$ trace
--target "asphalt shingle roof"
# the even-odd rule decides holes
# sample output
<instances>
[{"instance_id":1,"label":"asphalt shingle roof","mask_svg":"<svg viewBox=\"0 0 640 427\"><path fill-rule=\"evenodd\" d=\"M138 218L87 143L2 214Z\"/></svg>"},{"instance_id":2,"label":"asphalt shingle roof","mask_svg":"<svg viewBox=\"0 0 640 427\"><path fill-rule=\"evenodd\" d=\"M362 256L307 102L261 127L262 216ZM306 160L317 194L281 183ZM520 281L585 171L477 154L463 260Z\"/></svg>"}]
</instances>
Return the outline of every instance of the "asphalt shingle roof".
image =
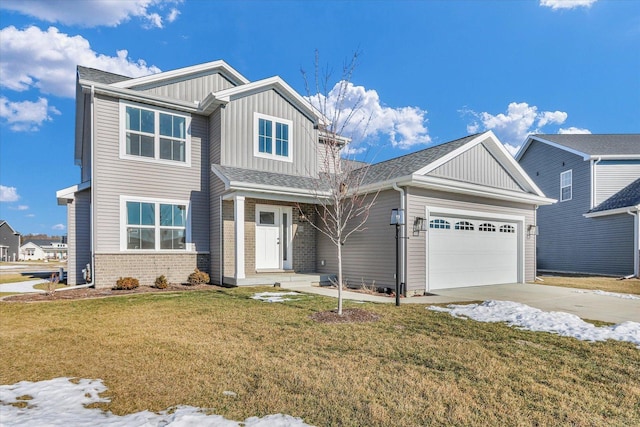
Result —
<instances>
[{"instance_id":1,"label":"asphalt shingle roof","mask_svg":"<svg viewBox=\"0 0 640 427\"><path fill-rule=\"evenodd\" d=\"M409 175L413 173L473 140L478 135L471 135L460 139L371 165L361 167L352 172L356 174L361 173L367 174L362 179L361 185L366 185L402 177ZM213 166L230 181L249 184L259 184L279 187L321 191L327 189L327 182L321 179L255 170L215 165Z\"/></svg>"},{"instance_id":2,"label":"asphalt shingle roof","mask_svg":"<svg viewBox=\"0 0 640 427\"><path fill-rule=\"evenodd\" d=\"M132 79L129 77L88 67L78 66L77 68L80 79L96 82L96 83L111 84Z\"/></svg>"},{"instance_id":3,"label":"asphalt shingle roof","mask_svg":"<svg viewBox=\"0 0 640 427\"><path fill-rule=\"evenodd\" d=\"M640 155L640 134L538 134L532 136L537 137L589 155Z\"/></svg>"},{"instance_id":4,"label":"asphalt shingle roof","mask_svg":"<svg viewBox=\"0 0 640 427\"><path fill-rule=\"evenodd\" d=\"M629 207L640 205L640 178L639 178L618 192L616 193L589 212L590 213Z\"/></svg>"}]
</instances>

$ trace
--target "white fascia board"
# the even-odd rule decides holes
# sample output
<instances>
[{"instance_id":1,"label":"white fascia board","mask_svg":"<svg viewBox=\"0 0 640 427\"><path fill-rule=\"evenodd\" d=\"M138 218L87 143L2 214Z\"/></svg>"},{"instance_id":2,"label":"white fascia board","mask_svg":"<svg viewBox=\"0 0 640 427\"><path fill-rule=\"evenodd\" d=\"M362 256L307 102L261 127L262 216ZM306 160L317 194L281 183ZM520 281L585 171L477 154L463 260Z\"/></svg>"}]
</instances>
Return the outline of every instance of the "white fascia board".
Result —
<instances>
[{"instance_id":1,"label":"white fascia board","mask_svg":"<svg viewBox=\"0 0 640 427\"><path fill-rule=\"evenodd\" d=\"M222 197L223 200L231 200L238 196L244 196L245 198L249 198L263 200L297 203L314 204L319 204L319 201L316 197L310 196L293 195L290 193L285 194L240 190L225 193Z\"/></svg>"},{"instance_id":2,"label":"white fascia board","mask_svg":"<svg viewBox=\"0 0 640 427\"><path fill-rule=\"evenodd\" d=\"M268 185L251 183L237 182L230 181L229 189L239 191L239 190L246 191L251 191L259 193L280 194L287 194L304 197L323 198L331 196L329 192L317 192L310 190L299 189L287 187L283 187Z\"/></svg>"},{"instance_id":3,"label":"white fascia board","mask_svg":"<svg viewBox=\"0 0 640 427\"><path fill-rule=\"evenodd\" d=\"M538 205L548 205L557 202L557 200L535 194L518 192L479 185L475 184L453 181L443 178L424 176L414 174L410 185L418 187L432 189L460 194L482 197L493 199L517 202L526 203L534 203Z\"/></svg>"},{"instance_id":4,"label":"white fascia board","mask_svg":"<svg viewBox=\"0 0 640 427\"><path fill-rule=\"evenodd\" d=\"M58 205L65 205L70 200L74 200L76 192L82 191L91 187L91 181L87 181L82 183L78 184L56 191L56 196Z\"/></svg>"},{"instance_id":5,"label":"white fascia board","mask_svg":"<svg viewBox=\"0 0 640 427\"><path fill-rule=\"evenodd\" d=\"M593 155L588 158L591 160L599 160L597 159L606 160L636 160L640 159L640 154L622 154L618 155Z\"/></svg>"},{"instance_id":6,"label":"white fascia board","mask_svg":"<svg viewBox=\"0 0 640 427\"><path fill-rule=\"evenodd\" d=\"M244 85L219 91L214 94L217 99L222 102L230 102L231 100L240 96L245 96L272 88L276 90L283 96L293 104L298 106L306 115L315 120L320 120L325 119L322 114L283 80L278 76L274 76L269 78L257 81Z\"/></svg>"},{"instance_id":7,"label":"white fascia board","mask_svg":"<svg viewBox=\"0 0 640 427\"><path fill-rule=\"evenodd\" d=\"M592 218L605 216L621 214L629 212L640 212L640 204L635 206L631 206L620 208L601 211L590 213L583 214L584 217L588 218Z\"/></svg>"},{"instance_id":8,"label":"white fascia board","mask_svg":"<svg viewBox=\"0 0 640 427\"><path fill-rule=\"evenodd\" d=\"M198 73L203 73L209 71L219 70L222 74L228 76L231 80L240 85L249 83L249 80L232 67L222 60L210 62L196 65L150 75L132 79L112 84L112 86L122 88L128 88L140 86L183 77Z\"/></svg>"},{"instance_id":9,"label":"white fascia board","mask_svg":"<svg viewBox=\"0 0 640 427\"><path fill-rule=\"evenodd\" d=\"M177 100L173 99L149 94L133 90L117 88L112 85L100 84L87 81L81 81L82 86L90 91L92 85L96 93L115 97L121 99L140 102L161 107L185 112L198 114L202 113L197 104L186 101Z\"/></svg>"},{"instance_id":10,"label":"white fascia board","mask_svg":"<svg viewBox=\"0 0 640 427\"><path fill-rule=\"evenodd\" d=\"M225 190L228 190L230 186L230 182L228 178L214 166L216 165L212 163L211 167L211 171L223 182L225 186Z\"/></svg>"}]
</instances>

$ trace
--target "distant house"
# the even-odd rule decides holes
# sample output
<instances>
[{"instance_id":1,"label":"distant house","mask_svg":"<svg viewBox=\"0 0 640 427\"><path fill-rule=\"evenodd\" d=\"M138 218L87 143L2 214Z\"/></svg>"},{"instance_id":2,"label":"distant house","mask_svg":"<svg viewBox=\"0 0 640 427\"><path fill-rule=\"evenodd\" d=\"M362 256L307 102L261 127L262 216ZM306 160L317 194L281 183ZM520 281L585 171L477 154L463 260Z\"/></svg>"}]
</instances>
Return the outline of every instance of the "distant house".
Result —
<instances>
[{"instance_id":1,"label":"distant house","mask_svg":"<svg viewBox=\"0 0 640 427\"><path fill-rule=\"evenodd\" d=\"M4 220L0 220L0 261L6 262L18 260L20 245L20 234L11 227L8 222Z\"/></svg>"},{"instance_id":2,"label":"distant house","mask_svg":"<svg viewBox=\"0 0 640 427\"><path fill-rule=\"evenodd\" d=\"M68 284L82 283L87 271L96 287L111 287L119 277L131 276L150 284L161 274L172 282L183 282L196 267L211 274L212 283L236 285L266 284L295 277L299 272L320 277L336 273L335 247L312 227L322 176L333 172L325 163L328 145L321 125L327 121L308 101L278 76L251 82L222 60L137 78L131 78L81 66L77 68L75 162L81 167L79 184L57 191L58 203L67 207L69 240ZM534 279L535 238L529 231L536 220L536 207L550 202L491 132L469 136L371 166L365 184L367 191L381 192L363 233L353 236L344 246L344 273L350 284L368 283L387 288L395 283L395 233L389 222L392 207L406 210L407 225L402 226L402 254L400 277L408 292L419 293L440 288L530 281Z\"/></svg>"},{"instance_id":3,"label":"distant house","mask_svg":"<svg viewBox=\"0 0 640 427\"><path fill-rule=\"evenodd\" d=\"M617 134L605 135L560 134L554 135L531 135L515 158L546 195L557 199L558 203L538 208L538 224L539 229L537 258L538 269L559 272L591 273L613 275L638 275L640 266L639 256L640 226L640 134Z\"/></svg>"},{"instance_id":4,"label":"distant house","mask_svg":"<svg viewBox=\"0 0 640 427\"><path fill-rule=\"evenodd\" d=\"M20 260L28 261L29 260L62 260L67 258L67 245L64 241L64 239L60 240L45 240L40 239L36 240L31 240L24 243L20 248Z\"/></svg>"}]
</instances>

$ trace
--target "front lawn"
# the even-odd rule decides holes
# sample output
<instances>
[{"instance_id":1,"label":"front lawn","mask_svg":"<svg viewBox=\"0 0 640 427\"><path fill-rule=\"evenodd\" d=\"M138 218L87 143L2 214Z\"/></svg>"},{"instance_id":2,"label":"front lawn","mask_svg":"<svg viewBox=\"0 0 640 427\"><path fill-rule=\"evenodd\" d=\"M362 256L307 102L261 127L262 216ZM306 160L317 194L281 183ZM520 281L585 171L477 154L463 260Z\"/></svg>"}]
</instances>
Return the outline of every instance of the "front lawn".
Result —
<instances>
[{"instance_id":1,"label":"front lawn","mask_svg":"<svg viewBox=\"0 0 640 427\"><path fill-rule=\"evenodd\" d=\"M207 408L231 420L280 413L301 417L306 423L322 426L525 425L640 425L640 351L632 344L614 341L591 343L544 333L521 331L506 326L453 318L449 314L426 310L424 305L358 304L346 301L344 307L370 310L381 317L376 323L316 323L309 315L336 307L335 299L304 295L280 304L251 300L253 293L274 288L231 289L132 295L100 299L38 303L0 303L0 384L68 377L103 379L112 403L99 405L120 415L146 410L158 411L181 404Z\"/></svg>"}]
</instances>

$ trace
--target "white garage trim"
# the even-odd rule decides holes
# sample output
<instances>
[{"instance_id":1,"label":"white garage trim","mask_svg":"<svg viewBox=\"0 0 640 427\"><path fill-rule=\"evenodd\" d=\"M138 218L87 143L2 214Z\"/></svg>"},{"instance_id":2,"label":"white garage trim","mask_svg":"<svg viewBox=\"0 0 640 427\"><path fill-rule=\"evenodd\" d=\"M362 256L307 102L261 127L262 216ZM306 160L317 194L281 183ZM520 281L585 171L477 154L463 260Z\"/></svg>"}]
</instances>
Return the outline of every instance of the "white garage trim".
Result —
<instances>
[{"instance_id":1,"label":"white garage trim","mask_svg":"<svg viewBox=\"0 0 640 427\"><path fill-rule=\"evenodd\" d=\"M502 221L504 222L515 223L516 227L517 241L517 281L523 284L525 275L525 217L520 215L514 215L482 211L478 211L429 206L425 206L425 214L427 225L433 217L448 216L464 219L467 218L472 219ZM430 284L429 255L430 229L426 232L425 245L425 293L431 290Z\"/></svg>"}]
</instances>

